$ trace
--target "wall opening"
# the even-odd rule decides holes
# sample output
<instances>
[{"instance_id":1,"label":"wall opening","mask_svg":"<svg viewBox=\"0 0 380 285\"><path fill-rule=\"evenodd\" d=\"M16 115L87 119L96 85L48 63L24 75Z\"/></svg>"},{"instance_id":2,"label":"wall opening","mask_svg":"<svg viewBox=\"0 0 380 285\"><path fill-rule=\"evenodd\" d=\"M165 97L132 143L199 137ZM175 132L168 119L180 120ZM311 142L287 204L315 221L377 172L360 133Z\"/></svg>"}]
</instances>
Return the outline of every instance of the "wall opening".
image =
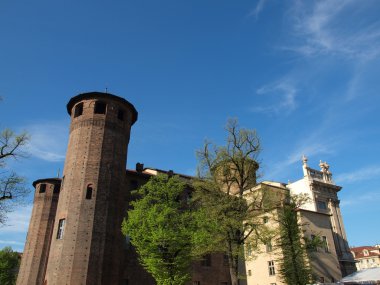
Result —
<instances>
[{"instance_id":1,"label":"wall opening","mask_svg":"<svg viewBox=\"0 0 380 285\"><path fill-rule=\"evenodd\" d=\"M74 118L75 118L82 115L83 113L83 103L80 103L75 106L74 114Z\"/></svg>"},{"instance_id":2,"label":"wall opening","mask_svg":"<svg viewBox=\"0 0 380 285\"><path fill-rule=\"evenodd\" d=\"M87 187L86 192L86 199L90 200L91 199L92 199L93 188L91 184L90 183Z\"/></svg>"},{"instance_id":3,"label":"wall opening","mask_svg":"<svg viewBox=\"0 0 380 285\"><path fill-rule=\"evenodd\" d=\"M45 193L46 191L46 184L40 184L39 189L39 193Z\"/></svg>"},{"instance_id":4,"label":"wall opening","mask_svg":"<svg viewBox=\"0 0 380 285\"><path fill-rule=\"evenodd\" d=\"M55 238L59 239L63 239L65 224L65 219L60 219L59 221L57 233L57 237Z\"/></svg>"},{"instance_id":5,"label":"wall opening","mask_svg":"<svg viewBox=\"0 0 380 285\"><path fill-rule=\"evenodd\" d=\"M96 114L106 114L107 104L104 102L100 101L96 101L95 103L94 112Z\"/></svg>"},{"instance_id":6,"label":"wall opening","mask_svg":"<svg viewBox=\"0 0 380 285\"><path fill-rule=\"evenodd\" d=\"M60 192L60 185L59 184L55 184L54 187L53 193L56 194Z\"/></svg>"},{"instance_id":7,"label":"wall opening","mask_svg":"<svg viewBox=\"0 0 380 285\"><path fill-rule=\"evenodd\" d=\"M124 110L120 109L119 108L117 118L122 121L124 120Z\"/></svg>"}]
</instances>

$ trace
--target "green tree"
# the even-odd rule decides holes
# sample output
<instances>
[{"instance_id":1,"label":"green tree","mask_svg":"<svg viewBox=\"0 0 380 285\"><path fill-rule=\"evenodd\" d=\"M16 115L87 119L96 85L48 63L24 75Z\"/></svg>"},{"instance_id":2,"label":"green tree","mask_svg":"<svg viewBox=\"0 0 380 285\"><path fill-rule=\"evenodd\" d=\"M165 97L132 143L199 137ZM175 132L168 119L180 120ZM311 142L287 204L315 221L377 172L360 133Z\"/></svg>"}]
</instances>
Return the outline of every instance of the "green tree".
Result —
<instances>
[{"instance_id":1,"label":"green tree","mask_svg":"<svg viewBox=\"0 0 380 285\"><path fill-rule=\"evenodd\" d=\"M191 243L192 239L192 214L185 196L186 184L177 176L169 177L165 175L159 175L153 177L143 186L134 193L137 199L131 203L132 209L128 211L127 218L123 220L122 230L125 235L129 236L132 244L135 248L139 256L140 261L147 271L151 273L158 285L178 285L185 284L190 278L191 251L192 247Z\"/></svg>"},{"instance_id":2,"label":"green tree","mask_svg":"<svg viewBox=\"0 0 380 285\"><path fill-rule=\"evenodd\" d=\"M6 247L1 250L0 251L0 284L5 285L12 285L16 283L17 274L19 267L20 259L18 253L13 251L11 247Z\"/></svg>"},{"instance_id":3,"label":"green tree","mask_svg":"<svg viewBox=\"0 0 380 285\"><path fill-rule=\"evenodd\" d=\"M259 240L264 238L267 231L260 216L270 208L270 198L265 191L251 191L257 184L258 156L260 152L260 140L254 130L240 129L236 120L229 120L226 129L228 134L226 146L217 146L206 142L202 150L197 152L199 162L198 175L199 179L194 182L195 192L194 198L199 208L197 219L198 229L195 234L197 242L195 244L197 253L220 252L225 252L228 257L231 280L232 285L239 285L239 275L238 266L239 262L244 256L244 245L253 250L257 247Z\"/></svg>"},{"instance_id":4,"label":"green tree","mask_svg":"<svg viewBox=\"0 0 380 285\"><path fill-rule=\"evenodd\" d=\"M22 150L24 146L28 143L29 137L26 133L16 134L11 129L5 129L0 134L0 224L4 224L6 221L6 214L11 211L13 207L23 200L29 192L29 190L26 186L25 179L16 174L14 171L9 170L6 166L6 161L10 159L17 159L26 155Z\"/></svg>"},{"instance_id":5,"label":"green tree","mask_svg":"<svg viewBox=\"0 0 380 285\"><path fill-rule=\"evenodd\" d=\"M312 271L310 265L308 254L308 250L313 249L320 246L320 239L318 238L311 240L304 238L302 229L303 225L300 220L299 209L308 199L306 196L295 196L287 195L287 196L283 205L278 212L279 236L277 240L277 245L281 251L281 258L278 259L279 265L279 272L286 284L302 285L311 284L313 280Z\"/></svg>"}]
</instances>

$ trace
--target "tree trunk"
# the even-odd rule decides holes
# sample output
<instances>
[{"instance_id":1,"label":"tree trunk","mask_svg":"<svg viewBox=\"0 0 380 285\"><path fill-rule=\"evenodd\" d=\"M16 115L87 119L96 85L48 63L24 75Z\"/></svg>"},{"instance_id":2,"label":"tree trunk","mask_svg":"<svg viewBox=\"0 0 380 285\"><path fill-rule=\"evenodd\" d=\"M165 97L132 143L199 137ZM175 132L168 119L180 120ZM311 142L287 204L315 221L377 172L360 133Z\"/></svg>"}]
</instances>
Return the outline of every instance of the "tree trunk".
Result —
<instances>
[{"instance_id":1,"label":"tree trunk","mask_svg":"<svg viewBox=\"0 0 380 285\"><path fill-rule=\"evenodd\" d=\"M231 285L239 285L238 272L238 256L235 256L233 253L233 246L231 241L228 242L228 247L229 251L228 252L229 268L231 281Z\"/></svg>"},{"instance_id":2,"label":"tree trunk","mask_svg":"<svg viewBox=\"0 0 380 285\"><path fill-rule=\"evenodd\" d=\"M231 285L239 285L238 274L237 276L236 271L234 267L233 266L229 266L231 281Z\"/></svg>"}]
</instances>

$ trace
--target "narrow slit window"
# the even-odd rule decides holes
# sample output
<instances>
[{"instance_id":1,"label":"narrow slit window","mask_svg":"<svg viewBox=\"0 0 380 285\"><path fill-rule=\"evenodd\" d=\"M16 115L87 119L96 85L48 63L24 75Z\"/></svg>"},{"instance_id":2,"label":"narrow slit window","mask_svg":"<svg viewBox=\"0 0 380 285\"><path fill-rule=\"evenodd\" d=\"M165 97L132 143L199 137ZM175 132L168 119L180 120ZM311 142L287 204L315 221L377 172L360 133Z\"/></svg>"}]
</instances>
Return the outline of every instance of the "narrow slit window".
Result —
<instances>
[{"instance_id":1,"label":"narrow slit window","mask_svg":"<svg viewBox=\"0 0 380 285\"><path fill-rule=\"evenodd\" d=\"M57 235L57 239L63 239L65 224L65 219L60 219L59 221Z\"/></svg>"},{"instance_id":2,"label":"narrow slit window","mask_svg":"<svg viewBox=\"0 0 380 285\"><path fill-rule=\"evenodd\" d=\"M117 116L119 120L123 121L124 119L124 110L120 109L118 111L118 115Z\"/></svg>"},{"instance_id":3,"label":"narrow slit window","mask_svg":"<svg viewBox=\"0 0 380 285\"><path fill-rule=\"evenodd\" d=\"M325 252L327 253L329 252L329 248L327 238L326 236L322 236L322 241L323 247Z\"/></svg>"},{"instance_id":4,"label":"narrow slit window","mask_svg":"<svg viewBox=\"0 0 380 285\"><path fill-rule=\"evenodd\" d=\"M86 199L90 200L92 197L93 189L92 185L88 185L86 191Z\"/></svg>"},{"instance_id":5,"label":"narrow slit window","mask_svg":"<svg viewBox=\"0 0 380 285\"><path fill-rule=\"evenodd\" d=\"M53 193L56 194L60 192L60 185L59 184L55 184L54 187Z\"/></svg>"},{"instance_id":6,"label":"narrow slit window","mask_svg":"<svg viewBox=\"0 0 380 285\"><path fill-rule=\"evenodd\" d=\"M273 249L272 245L271 240L270 240L266 242L266 252L272 252Z\"/></svg>"},{"instance_id":7,"label":"narrow slit window","mask_svg":"<svg viewBox=\"0 0 380 285\"><path fill-rule=\"evenodd\" d=\"M106 114L107 105L106 103L101 101L97 101L96 103L95 101L95 105L94 112L96 114Z\"/></svg>"},{"instance_id":8,"label":"narrow slit window","mask_svg":"<svg viewBox=\"0 0 380 285\"><path fill-rule=\"evenodd\" d=\"M83 103L80 103L75 106L74 114L74 118L75 118L82 115L83 113Z\"/></svg>"},{"instance_id":9,"label":"narrow slit window","mask_svg":"<svg viewBox=\"0 0 380 285\"><path fill-rule=\"evenodd\" d=\"M46 184L40 184L39 191L39 193L45 193L46 191Z\"/></svg>"}]
</instances>

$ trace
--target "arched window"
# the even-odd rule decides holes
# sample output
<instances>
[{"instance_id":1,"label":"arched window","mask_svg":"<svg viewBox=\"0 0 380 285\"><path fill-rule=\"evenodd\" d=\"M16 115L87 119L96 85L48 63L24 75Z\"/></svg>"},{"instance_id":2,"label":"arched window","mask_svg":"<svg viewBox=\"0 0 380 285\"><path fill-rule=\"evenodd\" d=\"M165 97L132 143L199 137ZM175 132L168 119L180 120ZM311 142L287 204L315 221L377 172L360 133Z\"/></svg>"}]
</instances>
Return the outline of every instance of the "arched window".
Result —
<instances>
[{"instance_id":1,"label":"arched window","mask_svg":"<svg viewBox=\"0 0 380 285\"><path fill-rule=\"evenodd\" d=\"M74 114L74 118L82 115L83 113L83 103L80 103L75 106Z\"/></svg>"},{"instance_id":2,"label":"arched window","mask_svg":"<svg viewBox=\"0 0 380 285\"><path fill-rule=\"evenodd\" d=\"M100 101L96 101L95 103L94 112L96 114L106 114L107 104L104 102Z\"/></svg>"},{"instance_id":3,"label":"arched window","mask_svg":"<svg viewBox=\"0 0 380 285\"><path fill-rule=\"evenodd\" d=\"M93 188L92 184L90 184L87 186L86 193L86 199L91 199L92 197Z\"/></svg>"}]
</instances>

